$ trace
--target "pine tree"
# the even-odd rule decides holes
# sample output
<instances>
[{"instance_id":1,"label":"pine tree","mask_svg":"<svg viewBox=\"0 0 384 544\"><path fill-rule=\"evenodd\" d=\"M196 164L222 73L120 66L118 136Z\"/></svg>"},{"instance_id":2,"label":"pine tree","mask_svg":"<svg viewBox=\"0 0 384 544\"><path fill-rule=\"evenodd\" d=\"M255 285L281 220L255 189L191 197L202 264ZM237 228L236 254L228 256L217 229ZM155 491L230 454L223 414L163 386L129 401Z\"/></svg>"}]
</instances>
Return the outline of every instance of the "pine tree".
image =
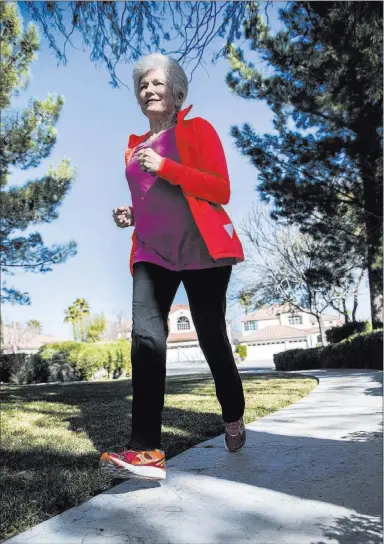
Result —
<instances>
[{"instance_id":1,"label":"pine tree","mask_svg":"<svg viewBox=\"0 0 384 544\"><path fill-rule=\"evenodd\" d=\"M246 61L243 52L233 46L228 49L228 58L232 69L227 78L228 85L237 94L246 99L265 100L274 113L275 134L259 135L248 123L241 129L233 126L232 133L240 150L258 170L259 190L263 199L274 203L274 217L300 225L302 231L325 244L323 261L334 264L335 271L342 264L344 270L361 267L368 270L373 326L382 321L382 200L383 196L382 179L382 2L340 2L291 2L279 12L285 28L274 36L270 33L255 3L250 5L250 15L245 25L245 34L251 47L263 62L263 71Z\"/></svg>"},{"instance_id":2,"label":"pine tree","mask_svg":"<svg viewBox=\"0 0 384 544\"><path fill-rule=\"evenodd\" d=\"M39 232L30 232L24 236L23 232L38 224L49 223L58 217L58 210L70 188L74 179L74 172L68 160L64 159L57 168L49 167L47 174L41 179L35 179L14 187L8 185L12 168L17 167L23 170L40 165L41 161L49 156L56 142L56 127L63 105L62 97L49 96L44 100L31 100L29 106L23 110L17 110L11 107L13 98L26 88L28 81L30 64L36 57L39 46L39 40L35 26L31 24L23 31L21 18L17 5L13 3L1 2L0 7L0 46L1 50L0 63L0 106L2 110L2 118L0 166L0 184L2 191L0 205L0 256L1 273L12 275L19 271L38 272L44 273L52 270L53 265L65 262L68 258L76 254L76 244L72 241L64 245L56 244L51 247L46 247ZM30 303L29 295L9 286L3 280L1 294L1 302Z\"/></svg>"}]
</instances>

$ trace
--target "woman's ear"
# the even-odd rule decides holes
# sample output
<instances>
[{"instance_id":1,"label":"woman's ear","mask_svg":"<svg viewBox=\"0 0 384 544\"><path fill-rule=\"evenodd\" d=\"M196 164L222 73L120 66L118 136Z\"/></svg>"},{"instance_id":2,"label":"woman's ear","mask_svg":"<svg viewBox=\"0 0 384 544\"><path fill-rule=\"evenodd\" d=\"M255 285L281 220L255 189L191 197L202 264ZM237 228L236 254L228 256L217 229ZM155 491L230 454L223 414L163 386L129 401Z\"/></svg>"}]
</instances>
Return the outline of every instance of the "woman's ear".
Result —
<instances>
[{"instance_id":1,"label":"woman's ear","mask_svg":"<svg viewBox=\"0 0 384 544\"><path fill-rule=\"evenodd\" d=\"M183 102L183 93L180 92L178 95L177 99L177 103L176 101L178 107L182 107L181 106Z\"/></svg>"}]
</instances>

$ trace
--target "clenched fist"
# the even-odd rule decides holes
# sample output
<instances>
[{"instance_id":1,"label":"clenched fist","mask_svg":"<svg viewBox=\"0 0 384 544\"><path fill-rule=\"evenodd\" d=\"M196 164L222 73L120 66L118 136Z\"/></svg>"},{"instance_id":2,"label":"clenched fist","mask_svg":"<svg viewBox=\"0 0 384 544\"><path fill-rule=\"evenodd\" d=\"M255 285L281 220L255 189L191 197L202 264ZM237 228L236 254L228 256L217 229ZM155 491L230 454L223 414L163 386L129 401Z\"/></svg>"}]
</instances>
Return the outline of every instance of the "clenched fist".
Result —
<instances>
[{"instance_id":1,"label":"clenched fist","mask_svg":"<svg viewBox=\"0 0 384 544\"><path fill-rule=\"evenodd\" d=\"M113 218L115 222L118 227L123 228L134 225L134 219L132 207L128 206L120 206L113 209Z\"/></svg>"},{"instance_id":2,"label":"clenched fist","mask_svg":"<svg viewBox=\"0 0 384 544\"><path fill-rule=\"evenodd\" d=\"M152 174L156 174L160 167L162 159L162 157L156 153L153 149L149 148L145 148L147 149L142 149L138 151L138 158L140 167L143 171L148 172Z\"/></svg>"}]
</instances>

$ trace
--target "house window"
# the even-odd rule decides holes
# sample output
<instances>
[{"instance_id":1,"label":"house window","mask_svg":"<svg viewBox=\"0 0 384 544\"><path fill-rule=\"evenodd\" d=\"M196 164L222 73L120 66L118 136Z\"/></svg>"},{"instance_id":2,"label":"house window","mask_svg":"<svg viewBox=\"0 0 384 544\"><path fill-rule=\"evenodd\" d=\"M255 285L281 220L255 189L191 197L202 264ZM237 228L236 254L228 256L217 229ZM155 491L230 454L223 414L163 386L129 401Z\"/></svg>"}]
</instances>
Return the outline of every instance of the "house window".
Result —
<instances>
[{"instance_id":1,"label":"house window","mask_svg":"<svg viewBox=\"0 0 384 544\"><path fill-rule=\"evenodd\" d=\"M244 324L245 331L254 331L258 330L258 322L256 321L246 321Z\"/></svg>"},{"instance_id":2,"label":"house window","mask_svg":"<svg viewBox=\"0 0 384 544\"><path fill-rule=\"evenodd\" d=\"M190 322L188 318L184 316L180 317L179 317L177 321L177 330L189 330L190 328Z\"/></svg>"},{"instance_id":3,"label":"house window","mask_svg":"<svg viewBox=\"0 0 384 544\"><path fill-rule=\"evenodd\" d=\"M289 326L290 325L301 325L302 323L302 317L300 316L290 316L288 319Z\"/></svg>"}]
</instances>

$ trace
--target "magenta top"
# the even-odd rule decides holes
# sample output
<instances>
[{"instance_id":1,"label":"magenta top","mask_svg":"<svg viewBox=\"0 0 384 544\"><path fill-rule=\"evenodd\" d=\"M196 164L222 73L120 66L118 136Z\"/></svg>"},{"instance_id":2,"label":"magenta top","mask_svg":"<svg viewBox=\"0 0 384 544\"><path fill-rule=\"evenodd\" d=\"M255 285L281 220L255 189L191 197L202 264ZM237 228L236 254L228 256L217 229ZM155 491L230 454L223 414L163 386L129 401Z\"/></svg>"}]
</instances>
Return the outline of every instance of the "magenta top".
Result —
<instances>
[{"instance_id":1,"label":"magenta top","mask_svg":"<svg viewBox=\"0 0 384 544\"><path fill-rule=\"evenodd\" d=\"M137 153L140 149L151 147L159 155L180 163L180 158L176 146L175 129L171 128L151 142L144 142L136 147L126 167L126 177L131 193L136 231L137 245L133 258L133 264L143 261L159 265L173 271L200 269L236 264L237 260L233 258L227 258L214 261L209 254L205 243L195 223L187 201L183 194L181 187L173 185L154 174L142 171L139 165Z\"/></svg>"}]
</instances>

